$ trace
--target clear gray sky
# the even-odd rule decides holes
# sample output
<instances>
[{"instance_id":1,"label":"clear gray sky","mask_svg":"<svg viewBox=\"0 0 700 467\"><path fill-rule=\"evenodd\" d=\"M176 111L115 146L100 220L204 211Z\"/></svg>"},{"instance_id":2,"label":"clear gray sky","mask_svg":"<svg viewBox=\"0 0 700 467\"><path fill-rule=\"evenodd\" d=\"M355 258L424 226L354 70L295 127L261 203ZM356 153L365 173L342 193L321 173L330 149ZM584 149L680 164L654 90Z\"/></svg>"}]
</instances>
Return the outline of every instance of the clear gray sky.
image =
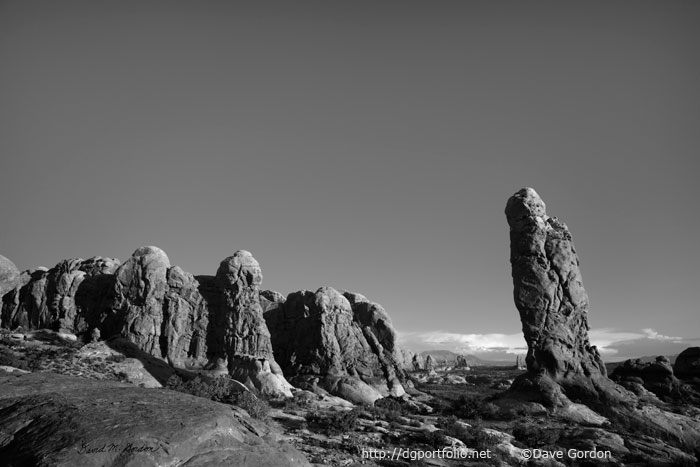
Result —
<instances>
[{"instance_id":1,"label":"clear gray sky","mask_svg":"<svg viewBox=\"0 0 700 467\"><path fill-rule=\"evenodd\" d=\"M2 1L0 5L0 252L22 268L53 265L66 257L114 256L123 260L141 245L157 245L167 252L172 262L196 274L213 274L221 260L238 249L250 250L263 267L264 286L284 293L327 285L362 293L385 306L408 346L418 349L437 347L495 354L524 345L512 296L507 223L503 211L507 198L524 185L536 188L547 204L549 214L562 218L573 232L592 306L588 321L610 358L699 345L700 267L698 191L700 130L700 2L460 2L293 1L266 2Z\"/></svg>"}]
</instances>

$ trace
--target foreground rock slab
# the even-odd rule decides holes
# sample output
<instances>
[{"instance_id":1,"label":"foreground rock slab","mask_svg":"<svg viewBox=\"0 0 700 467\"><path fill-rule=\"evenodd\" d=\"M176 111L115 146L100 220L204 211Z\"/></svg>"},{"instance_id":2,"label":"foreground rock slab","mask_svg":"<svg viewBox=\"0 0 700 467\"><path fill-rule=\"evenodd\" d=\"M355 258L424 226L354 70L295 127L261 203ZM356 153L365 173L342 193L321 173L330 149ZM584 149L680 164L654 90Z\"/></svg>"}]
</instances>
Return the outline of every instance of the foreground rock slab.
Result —
<instances>
[{"instance_id":1,"label":"foreground rock slab","mask_svg":"<svg viewBox=\"0 0 700 467\"><path fill-rule=\"evenodd\" d=\"M0 455L3 465L12 466L36 465L45 466L202 466L225 465L248 466L310 466L302 454L280 440L279 435L267 426L250 418L245 412L235 407L164 389L144 389L117 382L95 381L48 373L0 374Z\"/></svg>"}]
</instances>

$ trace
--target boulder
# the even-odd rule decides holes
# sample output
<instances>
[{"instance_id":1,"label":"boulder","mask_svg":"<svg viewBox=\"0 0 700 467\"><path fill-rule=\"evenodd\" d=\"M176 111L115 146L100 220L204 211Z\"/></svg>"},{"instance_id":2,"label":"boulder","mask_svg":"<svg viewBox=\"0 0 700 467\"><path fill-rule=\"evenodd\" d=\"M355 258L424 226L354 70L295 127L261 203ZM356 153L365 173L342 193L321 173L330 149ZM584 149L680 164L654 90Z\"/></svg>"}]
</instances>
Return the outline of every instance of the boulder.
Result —
<instances>
[{"instance_id":1,"label":"boulder","mask_svg":"<svg viewBox=\"0 0 700 467\"><path fill-rule=\"evenodd\" d=\"M331 287L321 287L316 292L302 291L289 294L284 302L277 299L264 315L272 336L272 342L276 360L280 363L283 372L294 384L305 387L321 387L335 395L348 398L351 402L363 403L389 394L399 396L405 393L402 382L405 378L402 353L397 343L397 337L386 311L379 305L368 300L363 296L348 292L342 293Z\"/></svg>"},{"instance_id":2,"label":"boulder","mask_svg":"<svg viewBox=\"0 0 700 467\"><path fill-rule=\"evenodd\" d=\"M3 435L0 439L0 455L4 465L101 466L143 466L180 465L197 466L220 465L255 466L310 466L302 454L284 442L276 431L250 417L241 409L190 395L164 389L144 389L123 383L91 380L48 373L0 374L0 424L3 428Z\"/></svg>"},{"instance_id":3,"label":"boulder","mask_svg":"<svg viewBox=\"0 0 700 467\"><path fill-rule=\"evenodd\" d=\"M676 359L674 366L674 371L676 376L683 379L700 378L700 347L690 347L681 352Z\"/></svg>"},{"instance_id":4,"label":"boulder","mask_svg":"<svg viewBox=\"0 0 700 467\"><path fill-rule=\"evenodd\" d=\"M613 371L611 378L626 387L635 392L634 384L641 382L645 389L652 392L660 397L664 397L679 396L681 392L681 386L680 382L674 375L673 369L669 360L663 356L658 356L655 362L644 362L639 359L631 359L627 360Z\"/></svg>"}]
</instances>

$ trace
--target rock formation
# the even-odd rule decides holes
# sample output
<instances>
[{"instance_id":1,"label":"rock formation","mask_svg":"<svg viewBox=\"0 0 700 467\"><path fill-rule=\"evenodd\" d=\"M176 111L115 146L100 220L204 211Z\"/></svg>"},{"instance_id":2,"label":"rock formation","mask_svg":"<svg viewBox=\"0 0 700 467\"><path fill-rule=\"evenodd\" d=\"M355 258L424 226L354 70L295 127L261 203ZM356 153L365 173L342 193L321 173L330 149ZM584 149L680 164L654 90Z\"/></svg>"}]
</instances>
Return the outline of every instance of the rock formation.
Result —
<instances>
[{"instance_id":1,"label":"rock formation","mask_svg":"<svg viewBox=\"0 0 700 467\"><path fill-rule=\"evenodd\" d=\"M360 295L347 292L343 294L330 287L321 287L316 292L302 291L289 294L284 303L277 297L265 292L267 310L265 317L272 336L272 344L276 359L280 364L285 375L298 385L312 388L319 387L339 396L355 402L370 403L386 394L401 395L405 392L401 382L405 375L401 363L401 353L396 341L396 335L385 309Z\"/></svg>"},{"instance_id":2,"label":"rock formation","mask_svg":"<svg viewBox=\"0 0 700 467\"><path fill-rule=\"evenodd\" d=\"M674 375L673 369L669 360L663 356L658 356L655 362L644 362L639 359L631 359L627 360L613 371L611 378L639 396L644 395L642 388L652 392L660 397L664 397L679 396L681 391L680 382Z\"/></svg>"},{"instance_id":3,"label":"rock formation","mask_svg":"<svg viewBox=\"0 0 700 467\"><path fill-rule=\"evenodd\" d=\"M403 347L400 347L398 352L399 364L403 369L408 371L413 370L414 366L413 364L414 358L417 355L412 351Z\"/></svg>"},{"instance_id":4,"label":"rock formation","mask_svg":"<svg viewBox=\"0 0 700 467\"><path fill-rule=\"evenodd\" d=\"M14 263L4 256L0 255L0 298L15 288L16 288L20 281L20 273Z\"/></svg>"},{"instance_id":5,"label":"rock formation","mask_svg":"<svg viewBox=\"0 0 700 467\"><path fill-rule=\"evenodd\" d=\"M412 367L413 371L419 371L423 368L421 368L421 363L419 357L420 356L416 354L413 356L412 363Z\"/></svg>"},{"instance_id":6,"label":"rock formation","mask_svg":"<svg viewBox=\"0 0 700 467\"><path fill-rule=\"evenodd\" d=\"M571 420L593 424L605 423L605 419L591 409L598 411L619 422L645 433L663 436L686 449L697 449L700 445L700 423L688 417L665 411L654 405L638 407L640 400L632 393L607 378L605 367L596 348L590 345L588 337L588 298L582 283L578 258L568 228L560 221L547 215L544 203L532 188L523 188L508 200L505 211L510 228L511 260L515 303L520 315L523 331L528 347L526 359L527 373L517 378L503 398L525 399L529 403L542 403L554 409L555 415ZM573 403L571 399L579 399L586 405ZM666 372L666 362L660 362Z\"/></svg>"},{"instance_id":7,"label":"rock formation","mask_svg":"<svg viewBox=\"0 0 700 467\"><path fill-rule=\"evenodd\" d=\"M277 308L283 305L286 300L285 296L275 291L268 290L260 291L260 302L264 313Z\"/></svg>"},{"instance_id":8,"label":"rock formation","mask_svg":"<svg viewBox=\"0 0 700 467\"><path fill-rule=\"evenodd\" d=\"M249 252L240 251L223 261L216 276L194 276L177 266L172 267L166 254L156 246L139 247L123 264L111 258L70 259L62 261L49 270L39 269L19 275L7 273L8 292L3 298L2 327L32 329L48 328L83 335L86 342L95 330L104 340L119 334L148 354L167 360L172 366L217 373L227 373L261 392L273 395L291 396L290 386L281 375L281 370L275 362L259 298L259 288L262 277L259 265Z\"/></svg>"},{"instance_id":9,"label":"rock formation","mask_svg":"<svg viewBox=\"0 0 700 467\"><path fill-rule=\"evenodd\" d=\"M426 371L431 372L435 370L435 366L436 366L433 358L432 355L428 354L425 360L425 369Z\"/></svg>"},{"instance_id":10,"label":"rock formation","mask_svg":"<svg viewBox=\"0 0 700 467\"><path fill-rule=\"evenodd\" d=\"M99 320L99 311L105 304L104 300L112 295L107 289L112 284L103 280L110 277L119 265L119 261L111 258L94 257L84 260L79 258L63 260L51 269L40 268L22 273L18 285L3 297L2 327L13 329L20 327L31 329L48 328L79 333L85 332L93 321Z\"/></svg>"},{"instance_id":11,"label":"rock formation","mask_svg":"<svg viewBox=\"0 0 700 467\"><path fill-rule=\"evenodd\" d=\"M460 354L461 355L457 355L455 363L455 368L468 369L469 369L469 365L467 360L465 356Z\"/></svg>"},{"instance_id":12,"label":"rock formation","mask_svg":"<svg viewBox=\"0 0 700 467\"><path fill-rule=\"evenodd\" d=\"M536 377L536 385L556 383L577 398L596 399L614 397L616 391L612 383L606 376L606 369L596 348L589 343L587 314L589 303L582 281L577 254L568 227L556 218L547 216L544 203L533 188L523 188L508 200L505 211L510 229L511 261L515 303L520 315L523 331L528 347L526 361L530 383ZM551 396L556 396L556 391L553 387Z\"/></svg>"},{"instance_id":13,"label":"rock formation","mask_svg":"<svg viewBox=\"0 0 700 467\"><path fill-rule=\"evenodd\" d=\"M259 264L248 251L240 250L221 262L216 277L222 287L223 295L223 306L220 315L224 321L222 348L228 361L229 374L240 381L251 385L266 394L291 396L291 387L283 377L282 371L275 361L269 332L264 318L260 298L260 287L263 277Z\"/></svg>"},{"instance_id":14,"label":"rock formation","mask_svg":"<svg viewBox=\"0 0 700 467\"><path fill-rule=\"evenodd\" d=\"M115 302L112 308L117 316L116 319L121 325L120 335L129 336L130 340L143 350L153 355L161 354L160 342L161 330L163 322L163 305L166 292L168 288L167 275L170 264L169 258L162 250L156 247L149 246L137 249L129 259L117 269L115 285Z\"/></svg>"},{"instance_id":15,"label":"rock formation","mask_svg":"<svg viewBox=\"0 0 700 467\"><path fill-rule=\"evenodd\" d=\"M112 467L130 465L144 466L185 465L286 466L310 466L300 452L284 442L276 431L251 418L240 409L198 397L163 389L156 390L139 388L125 383L92 380L43 372L20 375L0 375L0 425L4 434L0 439L0 458L3 465L40 465L63 466L96 465Z\"/></svg>"},{"instance_id":16,"label":"rock formation","mask_svg":"<svg viewBox=\"0 0 700 467\"><path fill-rule=\"evenodd\" d=\"M687 379L696 378L700 378L700 347L690 347L681 352L675 360L674 369L675 375L679 378Z\"/></svg>"},{"instance_id":17,"label":"rock formation","mask_svg":"<svg viewBox=\"0 0 700 467\"><path fill-rule=\"evenodd\" d=\"M166 358L170 364L176 367L191 368L199 368L208 365L208 344L212 331L209 326L209 309L206 301L200 292L200 285L193 275L182 270L178 265L170 268L167 273L167 288L164 296L163 323L160 339L160 355Z\"/></svg>"}]
</instances>

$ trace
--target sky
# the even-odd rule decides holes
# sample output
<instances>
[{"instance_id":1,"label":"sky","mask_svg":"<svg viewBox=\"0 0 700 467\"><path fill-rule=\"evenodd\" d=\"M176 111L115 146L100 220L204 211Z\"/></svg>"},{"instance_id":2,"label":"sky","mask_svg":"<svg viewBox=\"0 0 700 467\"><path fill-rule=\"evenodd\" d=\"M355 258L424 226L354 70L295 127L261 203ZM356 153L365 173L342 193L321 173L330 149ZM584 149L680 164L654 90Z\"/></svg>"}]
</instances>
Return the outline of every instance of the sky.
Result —
<instances>
[{"instance_id":1,"label":"sky","mask_svg":"<svg viewBox=\"0 0 700 467\"><path fill-rule=\"evenodd\" d=\"M250 250L263 267L264 287L283 293L328 286L360 293L385 306L404 345L414 350L445 349L499 359L526 350L512 296L508 228L503 210L508 197L526 185L535 188L547 204L548 214L565 221L573 234L590 303L591 338L607 359L674 353L700 342L700 268L698 192L700 133L700 4L696 2L423 2L407 1L105 2L0 1L0 252L22 269L54 265L63 258L103 255L125 260L141 245L158 245L175 264L195 274L214 274L220 261L240 249Z\"/></svg>"}]
</instances>

